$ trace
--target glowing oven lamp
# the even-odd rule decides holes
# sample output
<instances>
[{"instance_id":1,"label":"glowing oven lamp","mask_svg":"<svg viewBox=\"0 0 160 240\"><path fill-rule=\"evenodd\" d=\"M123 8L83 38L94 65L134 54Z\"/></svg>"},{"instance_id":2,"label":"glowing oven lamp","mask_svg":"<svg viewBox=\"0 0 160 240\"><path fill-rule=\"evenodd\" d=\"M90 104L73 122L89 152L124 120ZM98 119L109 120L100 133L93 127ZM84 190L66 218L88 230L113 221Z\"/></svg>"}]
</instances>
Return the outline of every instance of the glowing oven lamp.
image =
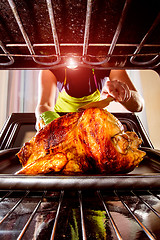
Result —
<instances>
[{"instance_id":1,"label":"glowing oven lamp","mask_svg":"<svg viewBox=\"0 0 160 240\"><path fill-rule=\"evenodd\" d=\"M78 67L78 65L77 61L74 60L76 59L70 58L69 58L66 63L67 68L74 69Z\"/></svg>"}]
</instances>

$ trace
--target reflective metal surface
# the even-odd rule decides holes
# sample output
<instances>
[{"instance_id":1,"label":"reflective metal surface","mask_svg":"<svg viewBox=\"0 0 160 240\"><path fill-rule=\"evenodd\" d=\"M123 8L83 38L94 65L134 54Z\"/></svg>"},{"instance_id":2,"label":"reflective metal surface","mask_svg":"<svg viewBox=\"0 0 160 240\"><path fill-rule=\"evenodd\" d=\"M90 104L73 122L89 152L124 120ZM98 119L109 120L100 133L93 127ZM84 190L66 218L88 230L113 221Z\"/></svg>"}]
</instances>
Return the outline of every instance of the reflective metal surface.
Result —
<instances>
[{"instance_id":1,"label":"reflective metal surface","mask_svg":"<svg viewBox=\"0 0 160 240\"><path fill-rule=\"evenodd\" d=\"M1 200L0 205L0 238L3 239L44 239L72 239L76 240L83 239L99 239L103 240L124 239L136 240L145 239L159 239L160 234L160 230L159 226L160 222L159 214L160 210L160 192L142 191L138 192L132 191L118 191L114 192L110 191L101 191L79 192L75 191L69 192L65 191L57 192L29 192L15 191L7 193L2 191L0 193Z\"/></svg>"},{"instance_id":2,"label":"reflective metal surface","mask_svg":"<svg viewBox=\"0 0 160 240\"><path fill-rule=\"evenodd\" d=\"M79 65L87 67L101 68L112 69L110 68L153 69L159 73L160 54L160 38L159 34L160 26L160 5L158 0L151 1L149 0L103 0L99 1L87 0L76 1L68 0L41 0L40 2L36 0L31 1L25 0L18 1L16 0L1 0L0 5L1 14L0 21L0 69L30 69L53 68L65 66L65 60L68 53L76 53L78 56Z\"/></svg>"}]
</instances>

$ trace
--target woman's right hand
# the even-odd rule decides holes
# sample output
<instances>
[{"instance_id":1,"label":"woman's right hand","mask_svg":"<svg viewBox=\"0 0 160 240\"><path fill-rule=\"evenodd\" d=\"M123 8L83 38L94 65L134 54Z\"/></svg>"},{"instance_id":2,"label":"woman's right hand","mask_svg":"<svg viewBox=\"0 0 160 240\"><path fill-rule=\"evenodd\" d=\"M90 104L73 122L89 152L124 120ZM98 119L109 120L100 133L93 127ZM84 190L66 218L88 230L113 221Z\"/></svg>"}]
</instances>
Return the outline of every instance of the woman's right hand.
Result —
<instances>
[{"instance_id":1,"label":"woman's right hand","mask_svg":"<svg viewBox=\"0 0 160 240\"><path fill-rule=\"evenodd\" d=\"M105 86L104 84L102 95L104 99L105 94L106 96L107 97L112 96L116 101L121 102L125 102L129 100L131 96L131 95L128 85L120 81L116 80L111 80L113 81L106 81Z\"/></svg>"}]
</instances>

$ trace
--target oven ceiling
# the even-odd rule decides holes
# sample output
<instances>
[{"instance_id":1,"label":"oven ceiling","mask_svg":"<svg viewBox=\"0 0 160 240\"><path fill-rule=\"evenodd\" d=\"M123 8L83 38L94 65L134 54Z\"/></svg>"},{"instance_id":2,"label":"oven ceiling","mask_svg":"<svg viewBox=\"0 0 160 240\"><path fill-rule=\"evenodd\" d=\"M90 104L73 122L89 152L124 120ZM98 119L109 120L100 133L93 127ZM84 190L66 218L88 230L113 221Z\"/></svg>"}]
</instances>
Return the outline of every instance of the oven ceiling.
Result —
<instances>
[{"instance_id":1,"label":"oven ceiling","mask_svg":"<svg viewBox=\"0 0 160 240\"><path fill-rule=\"evenodd\" d=\"M93 0L19 0L0 0L0 69L39 69L52 68L64 66L66 53L74 53L78 54L77 59L82 66L103 68L153 69L159 73L160 65L160 0ZM96 56L100 56L98 63Z\"/></svg>"}]
</instances>

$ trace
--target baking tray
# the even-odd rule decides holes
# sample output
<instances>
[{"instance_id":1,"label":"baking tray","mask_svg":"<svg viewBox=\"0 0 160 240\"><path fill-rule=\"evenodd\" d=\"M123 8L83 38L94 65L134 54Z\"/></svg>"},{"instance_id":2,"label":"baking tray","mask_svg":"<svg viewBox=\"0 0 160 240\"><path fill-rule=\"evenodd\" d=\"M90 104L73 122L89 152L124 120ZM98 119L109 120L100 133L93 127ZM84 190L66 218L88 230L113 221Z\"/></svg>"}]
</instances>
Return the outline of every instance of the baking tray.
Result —
<instances>
[{"instance_id":1,"label":"baking tray","mask_svg":"<svg viewBox=\"0 0 160 240\"><path fill-rule=\"evenodd\" d=\"M26 189L33 190L58 190L89 189L103 189L108 190L119 189L156 189L160 188L160 152L154 149L146 147L141 147L142 150L146 151L146 156L139 166L131 172L127 174L123 174L91 175L71 175L73 176L61 175L46 176L42 175L33 176L19 175L15 175L15 172L21 169L21 165L16 155L20 148L14 148L0 151L0 189L5 190L5 189L18 190L22 190Z\"/></svg>"},{"instance_id":2,"label":"baking tray","mask_svg":"<svg viewBox=\"0 0 160 240\"><path fill-rule=\"evenodd\" d=\"M36 176L14 175L22 167L16 155L22 145L31 138L27 139L28 133L35 134L35 123L36 121L34 113L13 113L6 121L0 135L0 189L14 189L21 190L28 189L37 190L74 189L145 189L155 189L160 188L160 155L159 151L154 149L149 137L145 129L138 116L132 113L113 113L122 123L126 131L135 131L142 140L141 148L146 151L147 155L137 168L133 171L127 174L93 175L82 175L70 176L58 175L50 176L52 175L41 176L43 175Z\"/></svg>"}]
</instances>

